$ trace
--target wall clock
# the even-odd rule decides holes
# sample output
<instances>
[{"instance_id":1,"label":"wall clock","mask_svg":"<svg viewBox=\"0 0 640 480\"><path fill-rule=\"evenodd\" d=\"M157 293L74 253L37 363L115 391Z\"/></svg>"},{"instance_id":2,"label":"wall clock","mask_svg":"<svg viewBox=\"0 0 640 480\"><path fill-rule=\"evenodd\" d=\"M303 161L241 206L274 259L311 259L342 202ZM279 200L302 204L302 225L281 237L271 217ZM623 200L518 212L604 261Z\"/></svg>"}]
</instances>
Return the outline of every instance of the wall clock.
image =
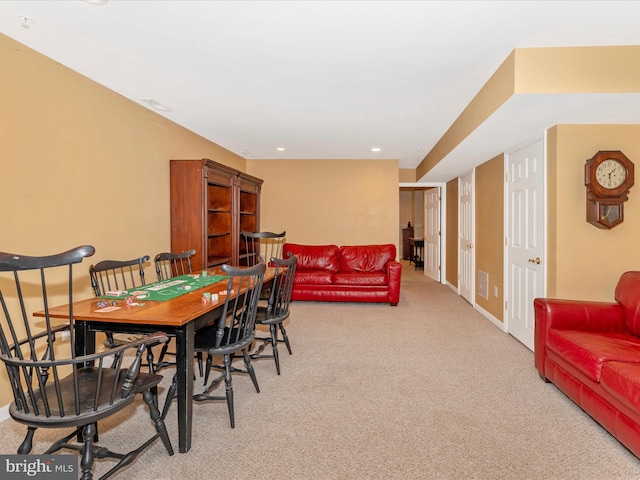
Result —
<instances>
[{"instance_id":1,"label":"wall clock","mask_svg":"<svg viewBox=\"0 0 640 480\"><path fill-rule=\"evenodd\" d=\"M634 182L634 164L620 151L599 151L591 158L587 160L585 167L585 176L587 211L587 221L598 228L609 229L623 222L624 218L624 203L628 198L628 193Z\"/></svg>"}]
</instances>

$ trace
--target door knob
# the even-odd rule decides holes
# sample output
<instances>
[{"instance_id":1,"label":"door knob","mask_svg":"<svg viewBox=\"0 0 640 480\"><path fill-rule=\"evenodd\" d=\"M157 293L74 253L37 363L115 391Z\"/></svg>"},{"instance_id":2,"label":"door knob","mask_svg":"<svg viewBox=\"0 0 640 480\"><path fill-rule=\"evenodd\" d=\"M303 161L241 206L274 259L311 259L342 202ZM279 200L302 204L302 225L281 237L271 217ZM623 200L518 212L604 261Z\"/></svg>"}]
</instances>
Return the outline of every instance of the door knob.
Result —
<instances>
[{"instance_id":1,"label":"door knob","mask_svg":"<svg viewBox=\"0 0 640 480\"><path fill-rule=\"evenodd\" d=\"M538 257L537 256L534 260L533 258L528 259L529 264L530 263L534 263L539 265L541 263L541 259Z\"/></svg>"}]
</instances>

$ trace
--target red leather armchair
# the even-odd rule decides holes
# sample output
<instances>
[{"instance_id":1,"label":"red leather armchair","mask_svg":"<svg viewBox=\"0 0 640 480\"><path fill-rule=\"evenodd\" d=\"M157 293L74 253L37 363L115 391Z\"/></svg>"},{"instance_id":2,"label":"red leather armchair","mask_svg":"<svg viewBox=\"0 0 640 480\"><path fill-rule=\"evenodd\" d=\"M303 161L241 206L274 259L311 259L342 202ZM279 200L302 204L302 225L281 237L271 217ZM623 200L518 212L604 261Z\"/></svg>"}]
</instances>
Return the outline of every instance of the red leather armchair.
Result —
<instances>
[{"instance_id":1,"label":"red leather armchair","mask_svg":"<svg viewBox=\"0 0 640 480\"><path fill-rule=\"evenodd\" d=\"M535 366L542 378L555 385L637 456L640 456L640 272L624 272L616 286L614 302L603 302L538 298L534 300L535 318Z\"/></svg>"}]
</instances>

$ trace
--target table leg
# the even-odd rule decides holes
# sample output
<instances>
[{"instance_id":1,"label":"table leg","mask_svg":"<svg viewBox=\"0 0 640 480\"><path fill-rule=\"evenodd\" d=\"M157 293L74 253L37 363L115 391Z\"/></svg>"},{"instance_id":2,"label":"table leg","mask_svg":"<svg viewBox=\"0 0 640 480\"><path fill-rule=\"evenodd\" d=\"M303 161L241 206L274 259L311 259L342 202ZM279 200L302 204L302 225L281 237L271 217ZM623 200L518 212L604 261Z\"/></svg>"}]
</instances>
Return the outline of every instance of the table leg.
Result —
<instances>
[{"instance_id":1,"label":"table leg","mask_svg":"<svg viewBox=\"0 0 640 480\"><path fill-rule=\"evenodd\" d=\"M74 321L75 343L75 352L76 356L82 356L96 352L95 351L95 332L92 332L87 326L86 322L80 321Z\"/></svg>"},{"instance_id":2,"label":"table leg","mask_svg":"<svg viewBox=\"0 0 640 480\"><path fill-rule=\"evenodd\" d=\"M78 357L90 354L95 353L95 332L91 331L85 322L74 320L74 337L75 345L74 343L75 355ZM83 443L84 439L80 431L77 436L77 443ZM96 425L96 432L94 436L94 442L98 443L98 431ZM83 366L89 366L87 363ZM87 362L92 364L95 362Z\"/></svg>"},{"instance_id":3,"label":"table leg","mask_svg":"<svg viewBox=\"0 0 640 480\"><path fill-rule=\"evenodd\" d=\"M189 451L191 447L192 429L192 408L193 386L194 330L193 322L188 322L184 327L176 330L176 364L177 386L178 418L179 444L179 452L184 453Z\"/></svg>"}]
</instances>

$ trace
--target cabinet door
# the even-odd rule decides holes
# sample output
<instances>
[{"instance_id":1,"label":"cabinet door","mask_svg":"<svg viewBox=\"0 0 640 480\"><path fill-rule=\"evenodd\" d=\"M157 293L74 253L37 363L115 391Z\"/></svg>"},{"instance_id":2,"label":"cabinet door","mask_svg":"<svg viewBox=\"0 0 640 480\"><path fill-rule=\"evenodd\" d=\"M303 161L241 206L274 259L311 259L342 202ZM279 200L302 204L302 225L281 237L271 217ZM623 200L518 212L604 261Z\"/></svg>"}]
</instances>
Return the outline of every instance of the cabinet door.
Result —
<instances>
[{"instance_id":1,"label":"cabinet door","mask_svg":"<svg viewBox=\"0 0 640 480\"><path fill-rule=\"evenodd\" d=\"M237 199L238 203L237 228L237 249L236 264L241 265L247 264L245 260L247 253L247 248L239 233L244 231L253 232L259 231L260 196L262 180L241 173L238 178L238 194Z\"/></svg>"},{"instance_id":2,"label":"cabinet door","mask_svg":"<svg viewBox=\"0 0 640 480\"><path fill-rule=\"evenodd\" d=\"M180 252L195 249L197 254L192 258L192 264L195 269L202 269L206 264L205 258L206 244L203 224L204 218L203 207L203 200L205 196L205 179L203 173L203 160L171 160L170 167L171 252Z\"/></svg>"}]
</instances>

